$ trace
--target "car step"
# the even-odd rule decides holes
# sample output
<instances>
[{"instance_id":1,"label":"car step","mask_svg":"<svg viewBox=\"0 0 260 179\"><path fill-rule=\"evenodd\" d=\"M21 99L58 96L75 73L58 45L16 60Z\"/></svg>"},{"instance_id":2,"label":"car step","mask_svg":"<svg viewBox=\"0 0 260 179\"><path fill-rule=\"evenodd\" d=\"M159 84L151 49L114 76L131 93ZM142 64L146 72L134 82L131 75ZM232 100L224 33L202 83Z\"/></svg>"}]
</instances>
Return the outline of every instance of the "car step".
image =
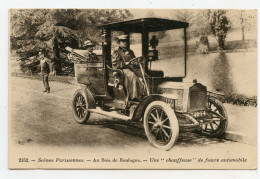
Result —
<instances>
[{"instance_id":1,"label":"car step","mask_svg":"<svg viewBox=\"0 0 260 179\"><path fill-rule=\"evenodd\" d=\"M102 108L97 107L96 109L88 109L89 112L97 113L102 115L118 119L127 120L125 121L131 120L131 117L119 114L115 111L108 112L101 109Z\"/></svg>"},{"instance_id":2,"label":"car step","mask_svg":"<svg viewBox=\"0 0 260 179\"><path fill-rule=\"evenodd\" d=\"M106 103L103 105L110 107L114 107L120 109L125 109L126 108L126 104L125 101L118 100L114 100L110 103Z\"/></svg>"}]
</instances>

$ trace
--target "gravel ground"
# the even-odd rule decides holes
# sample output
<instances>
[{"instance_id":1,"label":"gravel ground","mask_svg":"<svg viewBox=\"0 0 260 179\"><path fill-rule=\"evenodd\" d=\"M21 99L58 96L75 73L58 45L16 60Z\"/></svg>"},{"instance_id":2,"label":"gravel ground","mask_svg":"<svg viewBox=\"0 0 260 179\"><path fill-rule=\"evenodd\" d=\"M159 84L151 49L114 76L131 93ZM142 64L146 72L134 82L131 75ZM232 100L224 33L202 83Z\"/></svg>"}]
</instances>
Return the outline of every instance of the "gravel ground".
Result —
<instances>
[{"instance_id":1,"label":"gravel ground","mask_svg":"<svg viewBox=\"0 0 260 179\"><path fill-rule=\"evenodd\" d=\"M178 141L170 151L161 151L149 145L142 126L121 120L117 120L94 114L92 115L87 125L80 125L74 121L71 110L71 102L70 97L72 94L74 86L69 84L54 82L50 82L51 90L51 94L42 93L43 85L41 81L17 78L11 78L9 85L9 150L9 158L13 158L9 164L10 167L15 166L26 168L24 165L16 162L16 158L29 156L31 160L41 157L51 158L62 157L83 157L93 159L93 157L112 157L139 158L143 160L148 160L154 157L163 159L180 157L185 158L191 158L196 161L199 158L232 158L242 157L247 158L248 162L243 165L231 165L227 166L222 163L205 165L183 164L176 165L169 163L150 163L146 165L152 168L216 168L254 168L256 165L256 146L231 141L223 139L209 138L193 133L180 133ZM27 168L44 168L48 167L55 168L110 168L140 168L140 165L120 165L120 167L113 165L96 165L93 163L84 166L75 164L57 165L36 163L29 163Z\"/></svg>"}]
</instances>

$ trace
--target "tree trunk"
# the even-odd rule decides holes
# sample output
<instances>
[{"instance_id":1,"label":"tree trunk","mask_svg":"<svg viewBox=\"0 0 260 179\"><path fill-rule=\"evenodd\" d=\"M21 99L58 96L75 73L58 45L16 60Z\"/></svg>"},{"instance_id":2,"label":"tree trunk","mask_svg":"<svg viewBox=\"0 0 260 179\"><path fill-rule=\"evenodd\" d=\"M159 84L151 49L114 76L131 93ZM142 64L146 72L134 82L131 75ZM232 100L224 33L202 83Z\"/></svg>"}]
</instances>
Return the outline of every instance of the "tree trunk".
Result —
<instances>
[{"instance_id":1,"label":"tree trunk","mask_svg":"<svg viewBox=\"0 0 260 179\"><path fill-rule=\"evenodd\" d=\"M219 51L220 50L223 50L225 46L225 38L221 36L217 36L217 40L219 48L218 46Z\"/></svg>"},{"instance_id":2,"label":"tree trunk","mask_svg":"<svg viewBox=\"0 0 260 179\"><path fill-rule=\"evenodd\" d=\"M242 38L243 42L245 40L245 36L244 31L245 27L244 22L245 20L243 16L243 10L241 13L241 18L240 16L241 22L240 21L241 25Z\"/></svg>"},{"instance_id":3,"label":"tree trunk","mask_svg":"<svg viewBox=\"0 0 260 179\"><path fill-rule=\"evenodd\" d=\"M53 43L53 50L54 54L55 68L57 69L54 69L58 72L61 72L62 71L61 68L60 53L59 49L58 40L56 32L54 32Z\"/></svg>"},{"instance_id":4,"label":"tree trunk","mask_svg":"<svg viewBox=\"0 0 260 179\"><path fill-rule=\"evenodd\" d=\"M53 39L53 53L54 51L55 58L60 59L60 54L58 44L58 40L56 36L56 34Z\"/></svg>"}]
</instances>

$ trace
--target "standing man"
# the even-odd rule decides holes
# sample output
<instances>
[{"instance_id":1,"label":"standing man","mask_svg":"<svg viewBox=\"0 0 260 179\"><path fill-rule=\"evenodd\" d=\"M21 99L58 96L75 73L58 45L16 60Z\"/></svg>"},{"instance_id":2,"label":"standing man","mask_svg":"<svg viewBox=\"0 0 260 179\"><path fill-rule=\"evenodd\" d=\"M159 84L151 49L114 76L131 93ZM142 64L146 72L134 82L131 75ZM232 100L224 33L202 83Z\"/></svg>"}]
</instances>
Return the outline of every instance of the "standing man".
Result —
<instances>
[{"instance_id":1,"label":"standing man","mask_svg":"<svg viewBox=\"0 0 260 179\"><path fill-rule=\"evenodd\" d=\"M132 68L127 68L126 62L128 62L132 59L135 58L134 52L132 50L128 49L128 35L120 35L117 42L119 46L118 49L113 52L112 57L112 62L113 68L122 69L124 74L124 84L127 90L129 95L129 99L134 101L138 101L142 98L145 93L145 89L144 84L140 81L138 77L134 72Z\"/></svg>"},{"instance_id":2,"label":"standing man","mask_svg":"<svg viewBox=\"0 0 260 179\"><path fill-rule=\"evenodd\" d=\"M43 92L45 92L50 93L50 89L48 79L50 71L49 59L47 59L44 55L44 51L41 50L39 53L40 63L42 76L43 82L45 89Z\"/></svg>"}]
</instances>

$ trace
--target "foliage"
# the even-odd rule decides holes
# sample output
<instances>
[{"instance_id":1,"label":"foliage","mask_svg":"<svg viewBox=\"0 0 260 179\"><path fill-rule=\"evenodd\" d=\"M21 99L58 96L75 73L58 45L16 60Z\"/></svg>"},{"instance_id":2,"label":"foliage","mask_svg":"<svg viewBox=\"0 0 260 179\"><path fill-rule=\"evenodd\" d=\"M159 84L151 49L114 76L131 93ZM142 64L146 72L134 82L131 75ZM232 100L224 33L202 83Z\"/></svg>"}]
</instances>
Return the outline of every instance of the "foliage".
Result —
<instances>
[{"instance_id":1,"label":"foliage","mask_svg":"<svg viewBox=\"0 0 260 179\"><path fill-rule=\"evenodd\" d=\"M193 23L192 22L194 17L193 16L194 13L192 11L185 9L181 10L177 10L175 15L175 19L179 21L185 22L189 23L189 28L185 31L188 33L186 34L187 36L188 41L190 39L192 34L192 30L191 28ZM182 38L184 39L184 35Z\"/></svg>"},{"instance_id":2,"label":"foliage","mask_svg":"<svg viewBox=\"0 0 260 179\"><path fill-rule=\"evenodd\" d=\"M31 75L35 73L39 73L40 71L40 63L38 59L37 60L37 56L32 56L34 57L31 57L27 59L20 61L20 63L21 69L24 73L29 74Z\"/></svg>"},{"instance_id":3,"label":"foliage","mask_svg":"<svg viewBox=\"0 0 260 179\"><path fill-rule=\"evenodd\" d=\"M21 68L33 66L28 64L35 64L31 61L29 57L37 55L38 51L44 48L47 52L47 58L50 58L59 67L57 71L61 71L63 65L68 63L62 63L65 59L63 53L65 52L64 48L67 46L74 48L81 48L83 43L86 39L90 39L95 42L100 41L101 33L96 26L106 23L125 20L132 17L131 13L127 10L119 9L12 9L10 12L10 42L11 51L15 51L21 58Z\"/></svg>"},{"instance_id":4,"label":"foliage","mask_svg":"<svg viewBox=\"0 0 260 179\"><path fill-rule=\"evenodd\" d=\"M226 15L226 11L224 10L208 10L208 17L210 21L210 24L213 35L217 38L217 43L218 41L219 48L223 49L225 45L225 40L227 36L227 33L230 28L230 22Z\"/></svg>"},{"instance_id":5,"label":"foliage","mask_svg":"<svg viewBox=\"0 0 260 179\"><path fill-rule=\"evenodd\" d=\"M191 26L191 30L193 35L193 37L202 37L210 35L212 33L211 30L210 22L208 18L207 17L207 10L201 10L193 13L193 17Z\"/></svg>"},{"instance_id":6,"label":"foliage","mask_svg":"<svg viewBox=\"0 0 260 179\"><path fill-rule=\"evenodd\" d=\"M185 22L189 23L189 27L186 32L187 32L187 40L203 36L207 36L212 33L211 32L211 31L208 18L207 17L207 10L194 10L188 9L190 10L184 9L180 9L182 10L177 10L177 11L173 13L173 15L172 19L174 19Z\"/></svg>"},{"instance_id":7,"label":"foliage","mask_svg":"<svg viewBox=\"0 0 260 179\"><path fill-rule=\"evenodd\" d=\"M38 71L32 67L36 64L30 57L37 55L40 49L46 49L47 53L47 57L51 59L58 67L58 72L72 65L66 61L66 52L63 47L69 46L73 48L81 48L85 40L90 39L96 43L101 42L101 31L96 27L102 24L125 20L133 18L132 13L138 10L110 9L10 9L10 44L11 54L17 54L21 59L21 67L25 69L33 69L30 71ZM257 26L257 10L202 10L187 10L183 9L179 10L162 10L169 13L161 13L162 11L150 10L139 10L140 17L156 17L172 19L188 22L190 24L187 30L187 35L188 39L206 37L212 33L216 38L220 47L224 48L227 33L232 30L241 30L241 39L245 39L245 44L250 36L245 33L251 30L256 32ZM165 39L174 38L164 31L156 32L157 39ZM99 49L101 44L97 44Z\"/></svg>"},{"instance_id":8,"label":"foliage","mask_svg":"<svg viewBox=\"0 0 260 179\"><path fill-rule=\"evenodd\" d=\"M193 14L194 16L194 12L191 10L184 9L182 10L177 10L176 17L177 20L185 22L190 23L191 26L193 22L192 21L194 17Z\"/></svg>"},{"instance_id":9,"label":"foliage","mask_svg":"<svg viewBox=\"0 0 260 179\"><path fill-rule=\"evenodd\" d=\"M257 11L255 10L228 10L227 12L227 16L230 20L231 28L230 30L234 31L241 30L241 38L243 41L247 39L248 38L246 34L251 32L255 32L255 36L256 36L257 26Z\"/></svg>"}]
</instances>

